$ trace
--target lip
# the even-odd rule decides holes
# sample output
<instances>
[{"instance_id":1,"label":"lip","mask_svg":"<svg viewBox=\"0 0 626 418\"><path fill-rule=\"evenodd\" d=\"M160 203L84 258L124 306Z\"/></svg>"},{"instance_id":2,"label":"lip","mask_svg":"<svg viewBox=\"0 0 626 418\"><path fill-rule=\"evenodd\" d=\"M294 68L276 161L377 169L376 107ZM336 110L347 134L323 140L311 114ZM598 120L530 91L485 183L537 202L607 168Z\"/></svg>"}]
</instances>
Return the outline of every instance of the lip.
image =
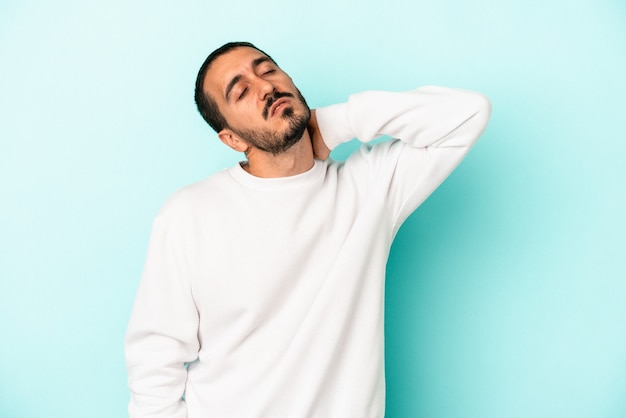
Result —
<instances>
[{"instance_id":1,"label":"lip","mask_svg":"<svg viewBox=\"0 0 626 418\"><path fill-rule=\"evenodd\" d=\"M278 109L284 105L286 105L289 100L289 97L282 97L274 102L270 108L270 115L273 116L277 113Z\"/></svg>"}]
</instances>

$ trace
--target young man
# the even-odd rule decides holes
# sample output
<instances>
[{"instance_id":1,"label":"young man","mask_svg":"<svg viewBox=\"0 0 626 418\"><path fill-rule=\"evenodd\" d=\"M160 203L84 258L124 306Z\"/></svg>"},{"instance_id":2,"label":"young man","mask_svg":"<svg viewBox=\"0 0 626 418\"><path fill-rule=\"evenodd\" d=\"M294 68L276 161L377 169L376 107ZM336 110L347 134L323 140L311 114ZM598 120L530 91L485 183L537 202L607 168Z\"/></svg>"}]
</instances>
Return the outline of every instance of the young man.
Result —
<instances>
[{"instance_id":1,"label":"young man","mask_svg":"<svg viewBox=\"0 0 626 418\"><path fill-rule=\"evenodd\" d=\"M288 75L266 54L249 43L228 43L211 54L201 68L196 85L196 101L201 114L227 146L246 155L246 161L181 190L169 199L154 221L145 269L126 336L126 352L131 392L130 417L174 418L240 417L349 418L383 417L385 400L383 311L385 267L391 243L401 224L455 168L484 129L490 114L489 101L479 94L432 86L401 93L372 91L351 96L347 102L311 111ZM343 164L328 159L330 149L355 137L366 143L383 134L397 139L370 146L366 144Z\"/></svg>"}]
</instances>

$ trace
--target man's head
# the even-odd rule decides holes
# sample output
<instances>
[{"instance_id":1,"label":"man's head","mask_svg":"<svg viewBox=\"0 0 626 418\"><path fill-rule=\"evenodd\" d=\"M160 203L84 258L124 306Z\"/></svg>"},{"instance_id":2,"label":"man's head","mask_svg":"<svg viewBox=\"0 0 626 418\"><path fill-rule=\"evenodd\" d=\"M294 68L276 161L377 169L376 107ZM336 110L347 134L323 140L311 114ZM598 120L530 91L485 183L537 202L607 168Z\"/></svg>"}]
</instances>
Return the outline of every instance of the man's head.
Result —
<instances>
[{"instance_id":1,"label":"man's head","mask_svg":"<svg viewBox=\"0 0 626 418\"><path fill-rule=\"evenodd\" d=\"M232 42L224 45L211 53L201 67L196 81L195 98L199 112L211 127L217 132L221 140L235 150L245 152L251 147L277 155L287 150L300 140L306 129L310 116L310 110L303 97L290 78L269 55L247 42Z\"/></svg>"}]
</instances>

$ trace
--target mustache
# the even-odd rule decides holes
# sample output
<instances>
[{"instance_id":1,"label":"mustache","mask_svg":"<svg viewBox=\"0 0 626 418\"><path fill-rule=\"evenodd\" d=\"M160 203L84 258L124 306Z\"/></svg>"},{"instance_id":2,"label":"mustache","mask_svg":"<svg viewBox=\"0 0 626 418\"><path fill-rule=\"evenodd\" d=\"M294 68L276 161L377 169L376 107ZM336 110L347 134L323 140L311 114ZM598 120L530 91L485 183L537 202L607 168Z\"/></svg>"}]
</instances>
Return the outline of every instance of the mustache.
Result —
<instances>
[{"instance_id":1,"label":"mustache","mask_svg":"<svg viewBox=\"0 0 626 418\"><path fill-rule=\"evenodd\" d=\"M285 97L294 97L294 95L290 93L286 92L274 92L274 94L268 98L262 114L264 119L267 120L269 113L269 111L274 102L279 99Z\"/></svg>"}]
</instances>

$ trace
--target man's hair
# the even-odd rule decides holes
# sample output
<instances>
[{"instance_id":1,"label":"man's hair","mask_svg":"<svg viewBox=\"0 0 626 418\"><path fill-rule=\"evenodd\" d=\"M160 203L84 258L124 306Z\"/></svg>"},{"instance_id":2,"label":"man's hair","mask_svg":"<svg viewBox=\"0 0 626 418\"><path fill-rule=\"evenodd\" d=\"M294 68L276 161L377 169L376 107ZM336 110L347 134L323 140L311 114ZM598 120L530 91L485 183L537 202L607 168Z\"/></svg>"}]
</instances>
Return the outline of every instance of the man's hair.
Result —
<instances>
[{"instance_id":1,"label":"man's hair","mask_svg":"<svg viewBox=\"0 0 626 418\"><path fill-rule=\"evenodd\" d=\"M266 55L273 63L277 64L269 55L249 42L229 42L210 53L200 68L197 77L195 87L195 101L199 112L206 122L217 132L229 126L226 120L220 111L217 104L214 99L203 91L204 80L207 72L210 66L216 58L236 48L243 47L250 47Z\"/></svg>"}]
</instances>

